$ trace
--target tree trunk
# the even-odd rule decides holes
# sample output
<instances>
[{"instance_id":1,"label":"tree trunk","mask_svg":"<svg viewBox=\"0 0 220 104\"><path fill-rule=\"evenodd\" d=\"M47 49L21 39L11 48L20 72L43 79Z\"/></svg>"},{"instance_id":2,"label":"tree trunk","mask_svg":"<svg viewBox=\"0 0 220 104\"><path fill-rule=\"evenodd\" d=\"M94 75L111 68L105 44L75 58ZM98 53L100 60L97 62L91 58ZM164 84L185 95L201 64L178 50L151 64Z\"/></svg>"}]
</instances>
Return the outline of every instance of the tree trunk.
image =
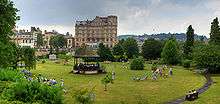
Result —
<instances>
[{"instance_id":1,"label":"tree trunk","mask_svg":"<svg viewBox=\"0 0 220 104\"><path fill-rule=\"evenodd\" d=\"M104 91L107 91L107 84L105 84L104 87Z\"/></svg>"}]
</instances>

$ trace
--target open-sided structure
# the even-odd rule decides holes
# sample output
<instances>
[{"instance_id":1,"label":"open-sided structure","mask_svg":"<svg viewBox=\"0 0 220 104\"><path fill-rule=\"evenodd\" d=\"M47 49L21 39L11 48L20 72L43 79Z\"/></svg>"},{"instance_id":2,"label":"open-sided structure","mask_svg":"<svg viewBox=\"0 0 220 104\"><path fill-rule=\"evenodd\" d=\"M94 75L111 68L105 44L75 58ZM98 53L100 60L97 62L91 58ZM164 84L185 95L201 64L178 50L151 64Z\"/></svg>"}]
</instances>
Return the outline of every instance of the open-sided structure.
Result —
<instances>
[{"instance_id":1,"label":"open-sided structure","mask_svg":"<svg viewBox=\"0 0 220 104\"><path fill-rule=\"evenodd\" d=\"M94 74L105 73L105 71L102 67L101 69L101 65L99 63L99 58L101 57L97 56L74 56L74 60L73 73L78 74ZM83 62L79 62L79 59L85 60Z\"/></svg>"}]
</instances>

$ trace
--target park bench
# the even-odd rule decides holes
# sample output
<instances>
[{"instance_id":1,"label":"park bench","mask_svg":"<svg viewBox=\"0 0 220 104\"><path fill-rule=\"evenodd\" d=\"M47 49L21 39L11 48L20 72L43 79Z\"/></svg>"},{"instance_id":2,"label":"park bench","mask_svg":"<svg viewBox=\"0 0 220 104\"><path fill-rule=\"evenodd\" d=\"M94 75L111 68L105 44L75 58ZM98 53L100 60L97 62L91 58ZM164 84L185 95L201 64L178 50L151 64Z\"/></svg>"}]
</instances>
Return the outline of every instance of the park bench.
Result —
<instances>
[{"instance_id":1,"label":"park bench","mask_svg":"<svg viewBox=\"0 0 220 104\"><path fill-rule=\"evenodd\" d=\"M189 93L188 93L185 98L185 100L190 101L192 101L198 98L198 92L197 91L193 91Z\"/></svg>"}]
</instances>

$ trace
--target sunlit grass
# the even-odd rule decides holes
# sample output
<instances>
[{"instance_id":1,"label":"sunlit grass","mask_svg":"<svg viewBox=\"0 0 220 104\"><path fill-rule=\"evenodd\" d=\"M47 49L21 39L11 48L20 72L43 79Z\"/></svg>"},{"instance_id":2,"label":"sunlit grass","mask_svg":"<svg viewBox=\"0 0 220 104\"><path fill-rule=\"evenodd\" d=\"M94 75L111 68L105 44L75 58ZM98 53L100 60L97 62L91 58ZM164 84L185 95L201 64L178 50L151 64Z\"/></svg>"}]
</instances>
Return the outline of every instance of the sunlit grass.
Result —
<instances>
[{"instance_id":1,"label":"sunlit grass","mask_svg":"<svg viewBox=\"0 0 220 104\"><path fill-rule=\"evenodd\" d=\"M191 102L186 102L186 104L220 104L220 75L212 75L212 78L214 82L212 86L210 86L210 87L207 91L200 95L199 94L199 99Z\"/></svg>"},{"instance_id":2,"label":"sunlit grass","mask_svg":"<svg viewBox=\"0 0 220 104\"><path fill-rule=\"evenodd\" d=\"M75 91L81 88L85 87L90 88L95 87L96 100L95 103L98 104L113 104L124 103L135 104L139 102L150 103L163 103L170 100L177 98L184 95L188 90L199 88L205 82L205 78L199 74L195 74L190 71L186 70L184 68L177 66L173 68L174 75L165 79L160 77L157 81L153 81L150 76L147 80L138 82L131 80L132 76L140 76L146 73L151 74L151 69L150 71L151 64L145 64L145 70L139 71L131 70L122 68L122 63L101 64L106 67L106 70L110 72L115 70L116 75L116 79L113 84L108 85L108 91L104 91L104 87L101 83L101 79L105 76L103 74L97 75L78 75L69 73L72 69L72 65L55 64L54 62L48 61L44 64L40 64L42 63L37 64L36 70L31 70L35 75L40 73L50 78L54 78L59 81L62 77L65 82L65 87L68 92L65 96L65 104L74 104L74 98L72 97Z\"/></svg>"}]
</instances>

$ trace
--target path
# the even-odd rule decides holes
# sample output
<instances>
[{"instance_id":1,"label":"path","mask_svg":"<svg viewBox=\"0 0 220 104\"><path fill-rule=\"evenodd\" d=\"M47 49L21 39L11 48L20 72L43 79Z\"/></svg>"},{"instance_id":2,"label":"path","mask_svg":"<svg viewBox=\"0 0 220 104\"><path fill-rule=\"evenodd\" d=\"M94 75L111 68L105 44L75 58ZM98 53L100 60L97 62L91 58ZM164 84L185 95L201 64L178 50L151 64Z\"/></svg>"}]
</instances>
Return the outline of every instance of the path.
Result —
<instances>
[{"instance_id":1,"label":"path","mask_svg":"<svg viewBox=\"0 0 220 104\"><path fill-rule=\"evenodd\" d=\"M212 82L213 82L211 78L210 74L205 74L204 76L206 79L206 83L200 88L196 90L199 94L200 94L206 91L209 87L210 85L211 87ZM185 100L185 96L183 96L179 98L166 103L167 104L179 104L184 102Z\"/></svg>"}]
</instances>

